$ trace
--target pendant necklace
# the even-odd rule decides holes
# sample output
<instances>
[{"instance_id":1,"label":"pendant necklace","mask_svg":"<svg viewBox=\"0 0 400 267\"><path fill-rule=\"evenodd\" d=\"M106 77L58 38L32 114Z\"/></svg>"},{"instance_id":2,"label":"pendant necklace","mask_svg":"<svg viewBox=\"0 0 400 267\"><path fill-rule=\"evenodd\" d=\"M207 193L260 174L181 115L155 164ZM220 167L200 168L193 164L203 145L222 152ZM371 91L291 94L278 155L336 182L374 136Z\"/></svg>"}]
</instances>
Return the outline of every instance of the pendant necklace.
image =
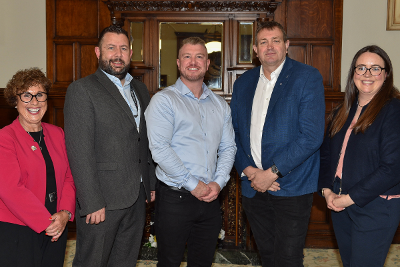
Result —
<instances>
[{"instance_id":1,"label":"pendant necklace","mask_svg":"<svg viewBox=\"0 0 400 267\"><path fill-rule=\"evenodd\" d=\"M40 150L42 150L41 142L42 136L41 138L42 134L42 130L40 130L39 135L39 141L36 141L35 138L33 138L33 136L28 132L27 132L33 139L34 141L38 143ZM37 149L35 148L37 147L33 146L30 148L34 151Z\"/></svg>"}]
</instances>

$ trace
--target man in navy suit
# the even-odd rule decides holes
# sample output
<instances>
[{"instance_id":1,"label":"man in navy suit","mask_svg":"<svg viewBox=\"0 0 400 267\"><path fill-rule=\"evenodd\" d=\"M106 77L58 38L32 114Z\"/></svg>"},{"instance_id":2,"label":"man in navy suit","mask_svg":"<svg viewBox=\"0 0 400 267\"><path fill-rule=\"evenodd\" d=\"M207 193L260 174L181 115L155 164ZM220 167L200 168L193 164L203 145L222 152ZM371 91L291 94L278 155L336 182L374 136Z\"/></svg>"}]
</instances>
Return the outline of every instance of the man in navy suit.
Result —
<instances>
[{"instance_id":1,"label":"man in navy suit","mask_svg":"<svg viewBox=\"0 0 400 267\"><path fill-rule=\"evenodd\" d=\"M303 265L303 251L312 204L313 192L316 192L319 172L319 148L323 140L325 111L324 88L321 75L317 69L286 57L289 45L285 31L279 23L273 21L260 24L256 32L256 44L253 48L261 63L261 67L255 68L246 72L235 82L231 104L233 125L236 136L237 152L235 160L235 166L242 179L243 207L249 221L264 266L294 267Z\"/></svg>"}]
</instances>

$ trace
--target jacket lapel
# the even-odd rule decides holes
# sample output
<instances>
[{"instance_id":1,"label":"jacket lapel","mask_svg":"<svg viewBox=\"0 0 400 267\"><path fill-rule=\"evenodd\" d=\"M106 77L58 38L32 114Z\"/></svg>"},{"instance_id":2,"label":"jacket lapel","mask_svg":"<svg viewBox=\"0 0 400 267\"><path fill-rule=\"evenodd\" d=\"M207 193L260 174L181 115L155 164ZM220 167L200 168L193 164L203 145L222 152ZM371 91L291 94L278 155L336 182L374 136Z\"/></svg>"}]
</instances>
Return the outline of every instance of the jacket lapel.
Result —
<instances>
[{"instance_id":1,"label":"jacket lapel","mask_svg":"<svg viewBox=\"0 0 400 267\"><path fill-rule=\"evenodd\" d=\"M275 85L273 90L268 108L267 115L265 120L266 122L271 115L272 117L273 110L276 103L279 98L283 95L284 95L287 90L286 86L289 80L291 75L292 61L291 59L287 57L284 65ZM264 127L268 124L266 123L265 122Z\"/></svg>"},{"instance_id":2,"label":"jacket lapel","mask_svg":"<svg viewBox=\"0 0 400 267\"><path fill-rule=\"evenodd\" d=\"M127 115L132 123L134 124L136 130L137 127L131 110L123 97L114 83L99 69L95 73L98 78L99 83L108 91L116 102L117 102Z\"/></svg>"}]
</instances>

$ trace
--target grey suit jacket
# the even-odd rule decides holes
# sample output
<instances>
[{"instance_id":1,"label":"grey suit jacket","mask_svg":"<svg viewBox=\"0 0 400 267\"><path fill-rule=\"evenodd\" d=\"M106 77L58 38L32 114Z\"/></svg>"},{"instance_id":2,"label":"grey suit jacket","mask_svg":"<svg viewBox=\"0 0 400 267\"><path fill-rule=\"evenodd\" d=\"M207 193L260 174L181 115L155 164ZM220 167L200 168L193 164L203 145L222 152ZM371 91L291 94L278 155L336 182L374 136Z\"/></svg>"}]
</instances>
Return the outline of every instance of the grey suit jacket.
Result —
<instances>
[{"instance_id":1,"label":"grey suit jacket","mask_svg":"<svg viewBox=\"0 0 400 267\"><path fill-rule=\"evenodd\" d=\"M64 109L64 123L67 151L71 169L77 189L77 205L80 215L84 216L105 207L109 210L123 209L132 206L138 197L140 188L140 177L142 177L148 201L150 200L150 190L155 190L155 167L148 146L146 124L143 114L151 98L145 85L134 78L131 83L139 100L141 108L141 119L138 133L134 118L128 105L117 88L112 82L99 68L95 73L72 83L67 90Z\"/></svg>"}]
</instances>

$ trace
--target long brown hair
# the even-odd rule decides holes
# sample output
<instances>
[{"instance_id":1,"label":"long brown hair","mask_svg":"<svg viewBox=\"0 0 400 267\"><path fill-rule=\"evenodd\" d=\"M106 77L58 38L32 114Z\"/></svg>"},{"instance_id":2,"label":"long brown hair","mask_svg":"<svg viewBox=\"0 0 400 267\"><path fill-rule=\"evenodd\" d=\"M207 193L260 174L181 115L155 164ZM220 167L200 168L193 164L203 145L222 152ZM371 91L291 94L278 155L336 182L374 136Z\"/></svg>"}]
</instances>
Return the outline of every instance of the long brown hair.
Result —
<instances>
[{"instance_id":1,"label":"long brown hair","mask_svg":"<svg viewBox=\"0 0 400 267\"><path fill-rule=\"evenodd\" d=\"M386 79L381 88L372 99L354 126L354 131L356 135L358 132L364 133L367 128L373 123L383 106L392 98L400 98L400 94L396 87L394 87L393 80L393 73L391 60L385 51L378 46L374 45L367 46L359 50L353 58L348 74L346 85L344 102L335 109L329 116L328 120L331 124L329 132L330 137L332 137L342 129L348 117L350 109L353 103L358 96L358 90L353 79L355 71L354 69L356 62L360 55L366 52L375 53L383 59L386 76Z\"/></svg>"}]
</instances>

